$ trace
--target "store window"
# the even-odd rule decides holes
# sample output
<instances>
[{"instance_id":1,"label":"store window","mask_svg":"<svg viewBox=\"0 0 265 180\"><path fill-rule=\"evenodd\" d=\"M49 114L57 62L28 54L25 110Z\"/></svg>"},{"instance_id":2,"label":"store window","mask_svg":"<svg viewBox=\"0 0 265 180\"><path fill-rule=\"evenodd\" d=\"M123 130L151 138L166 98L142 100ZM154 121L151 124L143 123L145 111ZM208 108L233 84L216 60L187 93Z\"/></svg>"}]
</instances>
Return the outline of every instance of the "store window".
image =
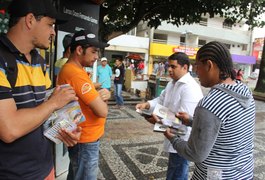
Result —
<instances>
[{"instance_id":1,"label":"store window","mask_svg":"<svg viewBox=\"0 0 265 180\"><path fill-rule=\"evenodd\" d=\"M186 40L185 36L181 36L180 39L180 43L181 45L185 45L186 41Z\"/></svg>"},{"instance_id":2,"label":"store window","mask_svg":"<svg viewBox=\"0 0 265 180\"><path fill-rule=\"evenodd\" d=\"M232 24L233 26L232 22L226 21L224 21L223 24L223 28L226 29L232 29Z\"/></svg>"},{"instance_id":3,"label":"store window","mask_svg":"<svg viewBox=\"0 0 265 180\"><path fill-rule=\"evenodd\" d=\"M201 18L200 22L198 23L203 26L207 26L208 22L208 19L206 18Z\"/></svg>"},{"instance_id":4,"label":"store window","mask_svg":"<svg viewBox=\"0 0 265 180\"><path fill-rule=\"evenodd\" d=\"M206 40L199 39L198 44L199 47L201 47L206 44Z\"/></svg>"},{"instance_id":5,"label":"store window","mask_svg":"<svg viewBox=\"0 0 265 180\"><path fill-rule=\"evenodd\" d=\"M229 50L231 48L231 44L224 43L224 44Z\"/></svg>"},{"instance_id":6,"label":"store window","mask_svg":"<svg viewBox=\"0 0 265 180\"><path fill-rule=\"evenodd\" d=\"M154 33L154 40L153 38L154 42L162 43L166 43L167 42L167 38L168 38L166 34L162 34Z\"/></svg>"},{"instance_id":7,"label":"store window","mask_svg":"<svg viewBox=\"0 0 265 180\"><path fill-rule=\"evenodd\" d=\"M243 44L242 47L242 51L247 51L248 44L247 46L247 44Z\"/></svg>"}]
</instances>

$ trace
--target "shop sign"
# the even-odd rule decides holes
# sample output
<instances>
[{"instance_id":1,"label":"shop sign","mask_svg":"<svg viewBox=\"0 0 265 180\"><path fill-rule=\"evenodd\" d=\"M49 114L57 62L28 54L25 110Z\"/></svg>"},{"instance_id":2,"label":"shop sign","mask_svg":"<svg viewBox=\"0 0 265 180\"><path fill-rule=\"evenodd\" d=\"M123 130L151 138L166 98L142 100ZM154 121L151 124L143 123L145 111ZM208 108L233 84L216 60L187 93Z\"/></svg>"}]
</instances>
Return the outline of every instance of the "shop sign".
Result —
<instances>
[{"instance_id":1,"label":"shop sign","mask_svg":"<svg viewBox=\"0 0 265 180\"><path fill-rule=\"evenodd\" d=\"M252 55L255 56L257 61L261 59L262 53L264 42L264 38L256 38L253 43L253 48Z\"/></svg>"},{"instance_id":2,"label":"shop sign","mask_svg":"<svg viewBox=\"0 0 265 180\"><path fill-rule=\"evenodd\" d=\"M100 5L94 4L86 0L74 0L76 1L68 0L60 0L59 7L60 11L66 14L70 17L70 20L66 23L59 25L58 28L59 30L72 33L83 29L88 29L94 34L98 37L99 17L99 9Z\"/></svg>"},{"instance_id":3,"label":"shop sign","mask_svg":"<svg viewBox=\"0 0 265 180\"><path fill-rule=\"evenodd\" d=\"M173 48L173 52L183 52L187 54L189 56L195 56L197 54L198 48L187 47L183 46L178 46Z\"/></svg>"}]
</instances>

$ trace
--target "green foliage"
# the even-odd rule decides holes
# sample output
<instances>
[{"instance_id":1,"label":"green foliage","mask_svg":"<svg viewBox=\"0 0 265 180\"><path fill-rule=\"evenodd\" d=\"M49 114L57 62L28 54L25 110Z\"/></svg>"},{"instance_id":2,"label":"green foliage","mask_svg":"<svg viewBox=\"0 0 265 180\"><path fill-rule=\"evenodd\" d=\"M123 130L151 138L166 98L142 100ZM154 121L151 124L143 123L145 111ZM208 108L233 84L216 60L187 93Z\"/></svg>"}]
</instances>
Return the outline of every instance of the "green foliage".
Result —
<instances>
[{"instance_id":1,"label":"green foliage","mask_svg":"<svg viewBox=\"0 0 265 180\"><path fill-rule=\"evenodd\" d=\"M0 12L0 33L6 33L8 29L8 25L9 15L6 13L4 14Z\"/></svg>"},{"instance_id":2,"label":"green foliage","mask_svg":"<svg viewBox=\"0 0 265 180\"><path fill-rule=\"evenodd\" d=\"M202 16L207 15L211 17L218 16L226 18L226 23L231 24L237 23L243 20L251 29L254 27L263 27L265 24L265 18L260 15L265 14L265 0L188 0L105 0L100 9L100 32L99 32L101 40L107 41L118 36L126 33L138 25L141 20L147 22L148 26L156 28L164 21L171 23L177 26L185 24L199 23ZM260 74L255 91L261 92L265 92L265 46L264 46L262 58Z\"/></svg>"},{"instance_id":3,"label":"green foliage","mask_svg":"<svg viewBox=\"0 0 265 180\"><path fill-rule=\"evenodd\" d=\"M222 0L220 1L212 0L140 0L105 0L101 7L100 15L101 19L100 30L101 38L106 41L119 35L126 33L135 27L142 20L147 22L149 27L153 27L157 28L161 23L163 21L177 25L197 23L200 21L202 16L207 14L213 17L217 15L226 18L229 22L234 23L239 22L243 20L247 20L247 24L251 27L264 26L265 22L258 15L265 13L265 0Z\"/></svg>"}]
</instances>

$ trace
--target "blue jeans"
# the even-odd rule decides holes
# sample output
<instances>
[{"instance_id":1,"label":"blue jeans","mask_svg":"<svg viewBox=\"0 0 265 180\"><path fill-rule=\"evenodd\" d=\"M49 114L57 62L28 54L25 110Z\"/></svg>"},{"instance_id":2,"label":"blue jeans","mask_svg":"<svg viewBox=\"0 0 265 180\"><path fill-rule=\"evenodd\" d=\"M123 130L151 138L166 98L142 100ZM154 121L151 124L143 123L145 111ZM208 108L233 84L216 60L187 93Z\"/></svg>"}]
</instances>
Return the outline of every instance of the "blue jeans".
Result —
<instances>
[{"instance_id":1,"label":"blue jeans","mask_svg":"<svg viewBox=\"0 0 265 180\"><path fill-rule=\"evenodd\" d=\"M188 160L187 160L180 156L176 153L169 153L169 159L167 172L167 176L166 180L188 180L189 163Z\"/></svg>"},{"instance_id":2,"label":"blue jeans","mask_svg":"<svg viewBox=\"0 0 265 180\"><path fill-rule=\"evenodd\" d=\"M122 84L115 84L114 82L114 94L117 106L118 105L124 105L124 103L122 95Z\"/></svg>"},{"instance_id":3,"label":"blue jeans","mask_svg":"<svg viewBox=\"0 0 265 180\"><path fill-rule=\"evenodd\" d=\"M68 173L67 180L97 180L98 169L99 153L99 147L100 141L95 141L97 142L87 143L79 143L73 147L68 148L70 161Z\"/></svg>"}]
</instances>

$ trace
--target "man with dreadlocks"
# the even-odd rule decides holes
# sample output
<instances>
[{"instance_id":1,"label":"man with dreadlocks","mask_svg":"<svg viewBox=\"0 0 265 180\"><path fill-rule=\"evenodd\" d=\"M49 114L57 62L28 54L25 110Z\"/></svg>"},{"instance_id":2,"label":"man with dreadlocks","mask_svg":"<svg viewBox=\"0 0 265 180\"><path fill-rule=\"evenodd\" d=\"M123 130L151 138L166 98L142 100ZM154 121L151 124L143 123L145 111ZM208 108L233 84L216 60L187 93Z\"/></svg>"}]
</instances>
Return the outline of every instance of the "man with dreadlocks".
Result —
<instances>
[{"instance_id":1,"label":"man with dreadlocks","mask_svg":"<svg viewBox=\"0 0 265 180\"><path fill-rule=\"evenodd\" d=\"M171 129L168 128L164 135L170 140L173 146L178 152L182 156L186 159L195 162L195 167L192 179L253 179L254 163L253 157L254 139L255 109L255 103L251 92L248 87L239 81L235 80L231 56L225 45L219 42L213 41L201 47L197 54L196 59L195 68L200 82L202 86L211 88L209 92L198 104L195 110L190 138L186 141L173 134ZM188 120L184 113L179 113L185 121Z\"/></svg>"}]
</instances>

